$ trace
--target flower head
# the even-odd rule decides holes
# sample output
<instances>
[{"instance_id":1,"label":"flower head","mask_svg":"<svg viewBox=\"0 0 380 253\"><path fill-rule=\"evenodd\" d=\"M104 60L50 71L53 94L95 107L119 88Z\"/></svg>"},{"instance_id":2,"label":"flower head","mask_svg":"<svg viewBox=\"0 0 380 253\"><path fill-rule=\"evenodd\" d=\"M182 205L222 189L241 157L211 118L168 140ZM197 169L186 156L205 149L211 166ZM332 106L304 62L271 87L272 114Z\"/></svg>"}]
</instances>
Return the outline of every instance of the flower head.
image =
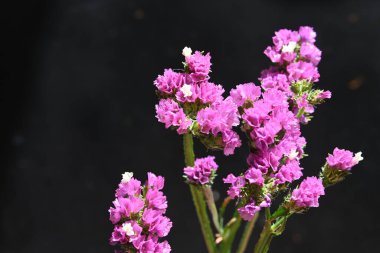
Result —
<instances>
[{"instance_id":1,"label":"flower head","mask_svg":"<svg viewBox=\"0 0 380 253\"><path fill-rule=\"evenodd\" d=\"M319 205L318 201L320 196L325 194L324 189L324 187L322 183L322 180L315 177L308 177L302 181L300 185L297 189L293 190L291 197L291 201L293 201L297 207L301 208L314 207L318 207Z\"/></svg>"},{"instance_id":2,"label":"flower head","mask_svg":"<svg viewBox=\"0 0 380 253\"><path fill-rule=\"evenodd\" d=\"M117 197L109 211L111 221L114 225L114 229L111 235L110 242L111 245L119 244L132 249L137 252L170 252L170 245L165 241L159 243L159 238L165 237L169 232L172 226L172 222L163 214L166 212L167 204L166 198L160 190L163 188L164 181L163 177L154 175L153 173L148 173L148 181L143 185L136 179L134 179L132 173L124 173L123 178L116 192Z\"/></svg>"}]
</instances>

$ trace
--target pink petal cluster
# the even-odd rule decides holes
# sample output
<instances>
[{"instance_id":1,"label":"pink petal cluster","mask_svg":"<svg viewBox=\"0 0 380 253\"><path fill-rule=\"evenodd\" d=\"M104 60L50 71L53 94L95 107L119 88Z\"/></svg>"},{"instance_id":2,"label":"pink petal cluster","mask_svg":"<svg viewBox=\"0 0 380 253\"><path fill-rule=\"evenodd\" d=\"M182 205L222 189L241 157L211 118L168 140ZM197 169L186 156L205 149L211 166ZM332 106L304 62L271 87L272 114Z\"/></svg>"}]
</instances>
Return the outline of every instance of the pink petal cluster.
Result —
<instances>
[{"instance_id":1,"label":"pink petal cluster","mask_svg":"<svg viewBox=\"0 0 380 253\"><path fill-rule=\"evenodd\" d=\"M238 212L243 220L249 221L253 219L254 215L261 210L261 208L269 207L271 204L271 200L270 196L265 195L263 201L258 205L257 206L254 200L250 200L247 204L242 207L238 208Z\"/></svg>"},{"instance_id":2,"label":"pink petal cluster","mask_svg":"<svg viewBox=\"0 0 380 253\"><path fill-rule=\"evenodd\" d=\"M311 82L316 82L318 81L320 76L317 67L315 66L311 63L303 61L299 61L297 62L291 63L287 66L288 78L290 81L307 80Z\"/></svg>"},{"instance_id":3,"label":"pink petal cluster","mask_svg":"<svg viewBox=\"0 0 380 253\"><path fill-rule=\"evenodd\" d=\"M329 154L327 158L326 159L328 166L333 169L349 171L352 167L356 165L363 159L360 152L355 155L350 151L343 149L336 148L333 150L333 154Z\"/></svg>"},{"instance_id":4,"label":"pink petal cluster","mask_svg":"<svg viewBox=\"0 0 380 253\"><path fill-rule=\"evenodd\" d=\"M224 154L227 155L233 154L235 149L236 148L241 146L241 142L239 137L237 133L232 130L233 127L240 124L239 115L237 105L233 101L231 97L225 98L225 100L211 104L210 107L205 108L200 110L197 115L196 119L198 123L200 132L207 135L211 134L215 137L221 134L224 147Z\"/></svg>"},{"instance_id":5,"label":"pink petal cluster","mask_svg":"<svg viewBox=\"0 0 380 253\"><path fill-rule=\"evenodd\" d=\"M318 201L320 196L325 194L324 187L322 183L322 180L317 178L318 177L308 177L302 181L299 187L292 192L291 199L295 204L298 207L303 208L312 207L316 207L320 206Z\"/></svg>"},{"instance_id":6,"label":"pink petal cluster","mask_svg":"<svg viewBox=\"0 0 380 253\"><path fill-rule=\"evenodd\" d=\"M299 179L303 174L302 173L302 169L300 166L299 161L295 160L289 160L285 165L281 166L275 176L276 180L275 183L278 184L290 183L294 181Z\"/></svg>"},{"instance_id":7,"label":"pink petal cluster","mask_svg":"<svg viewBox=\"0 0 380 253\"><path fill-rule=\"evenodd\" d=\"M246 101L249 101L253 103L256 99L260 97L261 93L261 88L253 83L244 83L246 84L241 84L236 86L236 88L230 91L230 95L234 103L239 107L243 105Z\"/></svg>"},{"instance_id":8,"label":"pink petal cluster","mask_svg":"<svg viewBox=\"0 0 380 253\"><path fill-rule=\"evenodd\" d=\"M315 45L315 40L316 34L311 27L304 26L300 27L298 31L293 31L286 29L282 29L276 32L274 37L272 38L274 46L270 46L265 49L264 54L268 56L273 63L277 63L282 65L286 65L294 62L300 59L311 63L315 66L320 62L321 56L321 52Z\"/></svg>"},{"instance_id":9,"label":"pink petal cluster","mask_svg":"<svg viewBox=\"0 0 380 253\"><path fill-rule=\"evenodd\" d=\"M192 123L191 119L188 118L185 114L182 108L172 99L168 98L166 99L162 99L160 100L158 105L156 105L156 118L157 118L159 122L164 123L166 128L172 127L176 127L179 134L183 134L187 133L188 129Z\"/></svg>"},{"instance_id":10,"label":"pink petal cluster","mask_svg":"<svg viewBox=\"0 0 380 253\"><path fill-rule=\"evenodd\" d=\"M175 72L171 69L165 69L163 75L159 75L155 81L154 80L154 84L158 90L159 91L166 94L171 94L181 87L182 87L185 82L186 79L184 74Z\"/></svg>"},{"instance_id":11,"label":"pink petal cluster","mask_svg":"<svg viewBox=\"0 0 380 253\"><path fill-rule=\"evenodd\" d=\"M147 253L145 252L164 253L169 253L171 248L167 241L160 241L160 238L167 236L172 226L170 219L164 216L167 206L167 202L166 198L161 191L164 185L164 177L157 176L152 173L148 173L148 181L142 186L140 181L130 176L122 180L116 192L116 199L113 203L113 207L109 208L110 220L115 226L110 239L110 245L120 245L124 248L128 248L136 252Z\"/></svg>"},{"instance_id":12,"label":"pink petal cluster","mask_svg":"<svg viewBox=\"0 0 380 253\"><path fill-rule=\"evenodd\" d=\"M184 173L186 178L190 183L203 185L212 183L213 178L218 167L218 166L215 161L215 157L213 156L208 156L204 158L200 158L196 159L193 167L189 166L184 168Z\"/></svg>"},{"instance_id":13,"label":"pink petal cluster","mask_svg":"<svg viewBox=\"0 0 380 253\"><path fill-rule=\"evenodd\" d=\"M230 198L234 199L237 198L243 198L242 194L246 187L250 185L255 185L261 188L264 184L264 180L263 173L258 169L253 168L249 168L243 176L239 176L237 177L232 174L230 174L224 179L224 183L231 184L227 192ZM249 199L248 203L238 209L240 216L245 220L251 220L256 213L261 210L262 207L269 207L271 203L271 199L269 195L262 195L263 199L258 204L253 197Z\"/></svg>"},{"instance_id":14,"label":"pink petal cluster","mask_svg":"<svg viewBox=\"0 0 380 253\"><path fill-rule=\"evenodd\" d=\"M185 61L189 70L190 70L190 74L192 78L198 81L202 81L206 79L208 79L208 75L210 71L211 67L211 57L209 53L205 55L198 51L197 50L194 54L185 57Z\"/></svg>"}]
</instances>

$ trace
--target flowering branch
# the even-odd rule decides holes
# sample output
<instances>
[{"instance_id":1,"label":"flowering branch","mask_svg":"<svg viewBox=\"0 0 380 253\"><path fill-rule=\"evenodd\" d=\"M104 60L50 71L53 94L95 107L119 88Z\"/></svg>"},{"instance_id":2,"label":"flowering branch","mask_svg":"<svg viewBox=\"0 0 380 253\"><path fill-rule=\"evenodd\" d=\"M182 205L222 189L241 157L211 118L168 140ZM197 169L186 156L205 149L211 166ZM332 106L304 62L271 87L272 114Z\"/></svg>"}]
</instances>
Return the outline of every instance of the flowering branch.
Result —
<instances>
[{"instance_id":1,"label":"flowering branch","mask_svg":"<svg viewBox=\"0 0 380 253\"><path fill-rule=\"evenodd\" d=\"M306 140L302 135L301 126L309 123L317 106L331 97L331 92L318 89L314 86L319 79L318 65L321 59L321 52L315 45L316 32L310 27L304 26L295 31L283 29L276 32L273 38L273 44L265 49L264 53L275 65L261 72L259 86L251 82L238 85L230 91L228 97L222 97L225 91L221 85L210 82L211 56L199 51L192 52L190 48L185 47L182 53L185 58L183 69L167 69L154 81L159 99L156 109L156 119L183 136L183 142L185 163L184 174L185 182L189 185L203 237L209 253L232 253L237 233L243 221L247 221L236 252L241 253L245 252L260 211L265 211L265 222L257 243L254 248L254 253L267 253L273 238L280 235L284 232L287 220L294 214L305 213L308 209L319 206L319 197L325 195L325 189L342 181L351 173L351 168L362 160L361 152L354 154L350 151L336 148L328 156L318 177L306 177L293 190L291 184L303 177L301 161L305 155ZM166 241L160 242L160 238L167 235L172 225L169 219L164 216L167 206L166 198L161 191L163 187L163 178L148 172L148 181L143 185L130 173L126 173L116 192L116 199L110 209L110 220L115 226L110 241L112 245L120 244L122 252L135 253L168 253L172 249ZM224 155L230 156L243 144L236 130L238 126L247 139L249 152L246 170L240 174L232 173L222 180L229 185L227 195L218 212L213 195L212 186L219 166L212 155L196 159L193 147L193 137L197 138L209 150L223 150ZM230 201L235 203L233 217L225 224L225 210ZM274 214L269 210L277 196L281 196L284 192L288 192ZM211 226L210 217L215 229Z\"/></svg>"},{"instance_id":2,"label":"flowering branch","mask_svg":"<svg viewBox=\"0 0 380 253\"><path fill-rule=\"evenodd\" d=\"M202 190L195 185L190 184L190 189L198 218L201 228L204 239L209 253L213 253L216 252L216 248L215 241L210 223L207 212ZM185 164L188 166L193 166L195 159L193 147L193 138L191 134L185 134L183 140L184 138L184 150Z\"/></svg>"}]
</instances>

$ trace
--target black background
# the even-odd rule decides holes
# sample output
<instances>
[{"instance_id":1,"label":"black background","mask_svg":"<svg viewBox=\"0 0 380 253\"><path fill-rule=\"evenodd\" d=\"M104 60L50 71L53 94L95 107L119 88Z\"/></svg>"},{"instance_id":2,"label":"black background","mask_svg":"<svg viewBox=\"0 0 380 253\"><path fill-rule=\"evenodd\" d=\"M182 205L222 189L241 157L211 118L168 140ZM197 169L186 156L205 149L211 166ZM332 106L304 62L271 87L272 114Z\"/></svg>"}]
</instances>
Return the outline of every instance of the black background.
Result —
<instances>
[{"instance_id":1,"label":"black background","mask_svg":"<svg viewBox=\"0 0 380 253\"><path fill-rule=\"evenodd\" d=\"M379 162L380 62L380 1L277 1L271 0L251 1L153 1L101 0L87 1L58 0L54 1L12 1L11 6L2 9L2 41L7 43L2 47L1 102L1 125L0 204L0 252L113 252L107 241L112 229L107 212L113 198L115 189L124 171L134 171L137 178L144 179L148 170L166 177L166 192L169 202L168 216L175 222L169 238L174 252L205 252L188 190L181 177L183 164L181 138L156 121L154 107L156 100L152 83L155 77L168 67L179 68L182 60L181 51L184 46L211 52L213 58L212 81L223 84L227 91L237 84L257 80L260 71L271 64L262 52L270 44L274 31L283 28L297 29L301 25L312 25L318 33L317 46L324 52L320 68L321 77L319 87L333 91L333 98L319 107L312 122L302 130L308 141L307 153L311 156L302 160L306 175L316 175L326 156L336 146L362 152L366 160L355 168L349 179L328 191L321 201L321 207L292 218L288 223L286 234L273 241L271 252L380 252L380 226L377 209L380 203L379 190ZM235 156L226 158L217 152L218 161L221 166L217 186L221 195L225 196L225 188L221 183L221 178L231 171L238 172L245 169L246 149L241 148ZM207 154L202 146L197 145L198 157Z\"/></svg>"}]
</instances>

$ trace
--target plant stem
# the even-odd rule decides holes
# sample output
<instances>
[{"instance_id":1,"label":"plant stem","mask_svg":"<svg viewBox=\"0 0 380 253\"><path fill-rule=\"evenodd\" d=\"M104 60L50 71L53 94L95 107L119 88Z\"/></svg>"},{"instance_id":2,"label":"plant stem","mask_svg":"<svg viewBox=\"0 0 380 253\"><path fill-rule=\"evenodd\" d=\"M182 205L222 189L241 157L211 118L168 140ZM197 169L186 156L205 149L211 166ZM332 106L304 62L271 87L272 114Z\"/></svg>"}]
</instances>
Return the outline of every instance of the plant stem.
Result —
<instances>
[{"instance_id":1,"label":"plant stem","mask_svg":"<svg viewBox=\"0 0 380 253\"><path fill-rule=\"evenodd\" d=\"M247 222L241 239L237 250L237 253L244 253L246 249L250 238L255 224L259 216L259 212L257 212L254 216L251 221Z\"/></svg>"},{"instance_id":2,"label":"plant stem","mask_svg":"<svg viewBox=\"0 0 380 253\"><path fill-rule=\"evenodd\" d=\"M203 186L202 188L205 199L214 224L215 228L220 235L222 232L222 230L219 223L219 217L218 212L216 207L214 198L212 190L210 186Z\"/></svg>"},{"instance_id":3,"label":"plant stem","mask_svg":"<svg viewBox=\"0 0 380 253\"><path fill-rule=\"evenodd\" d=\"M194 185L189 185L193 200L196 210L197 215L201 228L204 239L209 253L216 253L216 246L214 237L209 218L207 213L207 209L203 193L201 188ZM186 166L193 166L194 164L195 158L193 146L193 136L190 134L185 134L183 138L185 162Z\"/></svg>"},{"instance_id":4,"label":"plant stem","mask_svg":"<svg viewBox=\"0 0 380 253\"><path fill-rule=\"evenodd\" d=\"M260 235L259 240L256 245L254 251L254 253L264 253L268 252L271 241L273 237L273 235L271 229L271 221L269 220L268 219L265 223L264 227Z\"/></svg>"},{"instance_id":5,"label":"plant stem","mask_svg":"<svg viewBox=\"0 0 380 253\"><path fill-rule=\"evenodd\" d=\"M224 229L223 238L223 240L220 246L220 252L223 253L230 253L232 248L235 237L241 223L241 218L237 211L235 211L235 212L232 219L227 223Z\"/></svg>"}]
</instances>

